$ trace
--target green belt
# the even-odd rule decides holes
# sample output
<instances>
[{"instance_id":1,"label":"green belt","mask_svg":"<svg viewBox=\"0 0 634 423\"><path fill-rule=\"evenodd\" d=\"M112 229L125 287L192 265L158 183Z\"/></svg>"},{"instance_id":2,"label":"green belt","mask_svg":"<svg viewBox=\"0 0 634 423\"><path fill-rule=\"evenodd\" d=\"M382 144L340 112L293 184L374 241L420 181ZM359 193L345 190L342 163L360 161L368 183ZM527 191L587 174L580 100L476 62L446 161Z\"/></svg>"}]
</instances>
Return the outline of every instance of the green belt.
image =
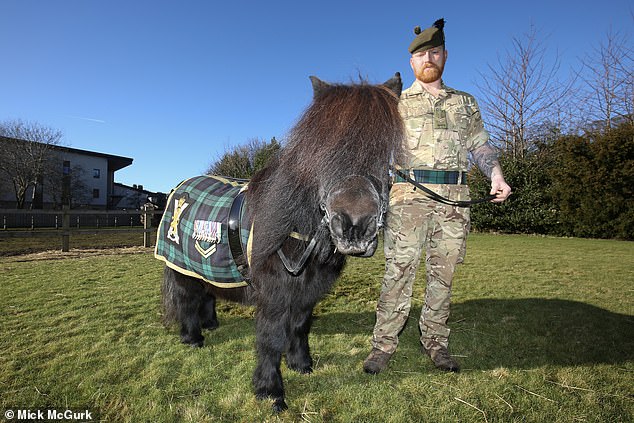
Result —
<instances>
[{"instance_id":1,"label":"green belt","mask_svg":"<svg viewBox=\"0 0 634 423\"><path fill-rule=\"evenodd\" d=\"M435 184L459 184L466 185L467 183L466 173L467 172L434 170L424 170L414 169L413 172L415 181L420 183ZM397 174L395 176L395 182L405 182L407 181ZM408 170L404 169L402 173L411 174Z\"/></svg>"}]
</instances>

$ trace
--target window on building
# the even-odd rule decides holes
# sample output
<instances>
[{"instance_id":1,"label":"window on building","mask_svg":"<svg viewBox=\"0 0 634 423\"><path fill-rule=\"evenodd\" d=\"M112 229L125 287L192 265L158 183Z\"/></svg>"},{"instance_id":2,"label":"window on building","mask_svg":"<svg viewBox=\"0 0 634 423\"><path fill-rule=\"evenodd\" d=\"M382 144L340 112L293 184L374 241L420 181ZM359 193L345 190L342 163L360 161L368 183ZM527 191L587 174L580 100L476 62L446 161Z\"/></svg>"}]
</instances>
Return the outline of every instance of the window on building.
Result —
<instances>
[{"instance_id":1,"label":"window on building","mask_svg":"<svg viewBox=\"0 0 634 423\"><path fill-rule=\"evenodd\" d=\"M100 190L98 189L93 189L93 197L94 199L98 199L100 196Z\"/></svg>"},{"instance_id":2,"label":"window on building","mask_svg":"<svg viewBox=\"0 0 634 423\"><path fill-rule=\"evenodd\" d=\"M96 179L100 178L100 169L93 169L93 178L98 178Z\"/></svg>"}]
</instances>

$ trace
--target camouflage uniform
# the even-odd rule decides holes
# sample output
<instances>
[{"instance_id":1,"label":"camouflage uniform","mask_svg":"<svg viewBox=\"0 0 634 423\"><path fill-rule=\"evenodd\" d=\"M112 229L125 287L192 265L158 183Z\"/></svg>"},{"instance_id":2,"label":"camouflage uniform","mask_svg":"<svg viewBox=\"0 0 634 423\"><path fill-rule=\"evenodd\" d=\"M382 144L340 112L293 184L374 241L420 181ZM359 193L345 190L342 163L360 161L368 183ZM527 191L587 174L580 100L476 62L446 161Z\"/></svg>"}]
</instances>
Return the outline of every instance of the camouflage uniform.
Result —
<instances>
[{"instance_id":1,"label":"camouflage uniform","mask_svg":"<svg viewBox=\"0 0 634 423\"><path fill-rule=\"evenodd\" d=\"M442 346L447 347L449 332L447 321L449 316L452 281L456 264L461 261L465 250L464 242L469 230L469 209L445 205L431 200L409 183L397 181L392 188L384 235L386 270L378 303L372 346L391 355L398 345L398 335L409 316L413 282L424 250L427 275L425 302L419 321L422 345L429 351ZM484 144L490 136L484 128L476 101L471 95L450 88L444 85L438 98L428 93L417 81L402 93L399 107L405 122L407 133L405 163L400 164L403 169L418 169L467 172L468 152ZM451 200L469 200L469 191L467 185L451 184L425 184L428 188Z\"/></svg>"}]
</instances>

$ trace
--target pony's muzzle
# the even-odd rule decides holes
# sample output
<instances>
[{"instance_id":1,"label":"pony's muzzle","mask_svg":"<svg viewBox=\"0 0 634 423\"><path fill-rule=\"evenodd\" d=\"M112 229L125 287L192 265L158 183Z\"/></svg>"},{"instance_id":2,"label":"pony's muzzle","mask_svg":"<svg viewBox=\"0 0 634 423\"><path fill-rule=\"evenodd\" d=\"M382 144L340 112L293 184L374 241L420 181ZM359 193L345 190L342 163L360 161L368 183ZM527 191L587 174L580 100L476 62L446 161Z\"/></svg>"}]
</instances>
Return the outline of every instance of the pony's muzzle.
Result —
<instances>
[{"instance_id":1,"label":"pony's muzzle","mask_svg":"<svg viewBox=\"0 0 634 423\"><path fill-rule=\"evenodd\" d=\"M377 246L377 235L378 231L377 216L372 215L359 218L352 218L346 213L341 212L333 215L330 220L330 228L331 236L338 252L347 255L353 255L363 257L369 257L373 255Z\"/></svg>"}]
</instances>

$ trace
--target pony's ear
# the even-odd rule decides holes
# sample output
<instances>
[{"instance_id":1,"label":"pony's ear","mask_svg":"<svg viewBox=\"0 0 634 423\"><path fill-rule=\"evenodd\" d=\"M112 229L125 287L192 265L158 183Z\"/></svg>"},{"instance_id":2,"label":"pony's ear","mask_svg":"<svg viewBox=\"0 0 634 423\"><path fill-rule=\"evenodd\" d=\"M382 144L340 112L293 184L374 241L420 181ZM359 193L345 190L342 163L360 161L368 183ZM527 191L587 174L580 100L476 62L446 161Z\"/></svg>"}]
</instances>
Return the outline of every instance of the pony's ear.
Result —
<instances>
[{"instance_id":1,"label":"pony's ear","mask_svg":"<svg viewBox=\"0 0 634 423\"><path fill-rule=\"evenodd\" d=\"M396 72L394 76L390 79L384 83L382 85L389 89L396 94L397 97L401 97L400 96L402 89L402 82L401 77L399 72Z\"/></svg>"},{"instance_id":2,"label":"pony's ear","mask_svg":"<svg viewBox=\"0 0 634 423\"><path fill-rule=\"evenodd\" d=\"M328 88L331 85L321 80L315 76L311 76L309 77L310 79L312 84L313 90L313 98L316 98L323 90Z\"/></svg>"}]
</instances>

